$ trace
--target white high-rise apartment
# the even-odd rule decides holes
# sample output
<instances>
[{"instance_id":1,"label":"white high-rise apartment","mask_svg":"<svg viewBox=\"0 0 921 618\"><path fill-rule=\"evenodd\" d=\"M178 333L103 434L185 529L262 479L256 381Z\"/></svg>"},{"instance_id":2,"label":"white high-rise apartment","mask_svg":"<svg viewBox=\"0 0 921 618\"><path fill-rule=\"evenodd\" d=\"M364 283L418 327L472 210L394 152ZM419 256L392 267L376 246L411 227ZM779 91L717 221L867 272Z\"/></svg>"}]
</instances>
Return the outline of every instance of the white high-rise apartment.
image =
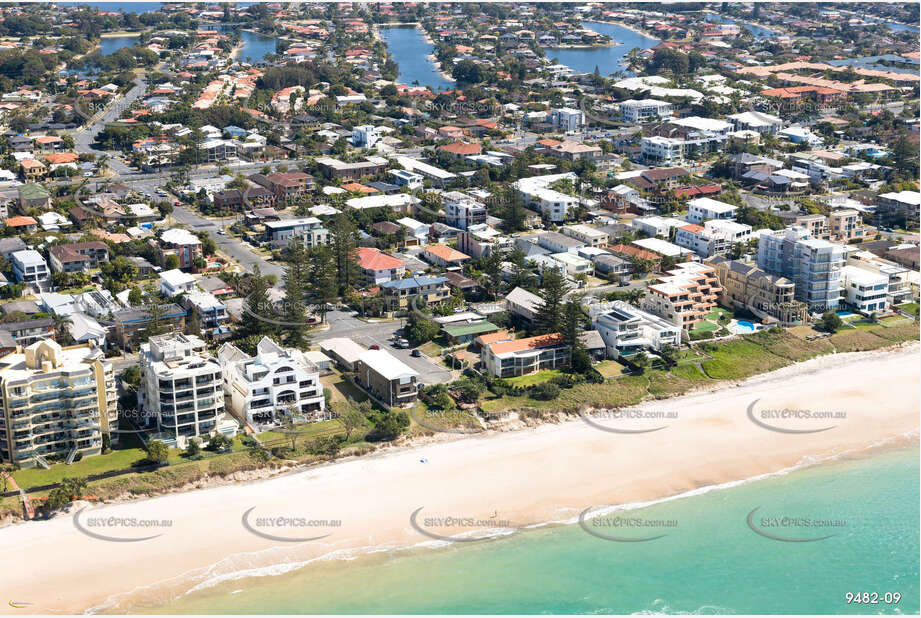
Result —
<instances>
[{"instance_id":1,"label":"white high-rise apartment","mask_svg":"<svg viewBox=\"0 0 921 618\"><path fill-rule=\"evenodd\" d=\"M139 406L150 420L155 419L160 438L169 443L174 440L177 444L188 437L200 437L206 440L215 430L232 437L236 431L236 424L225 417L223 379L220 363L207 353L205 342L197 336L171 333L153 337L141 346L140 359L142 382L138 397Z\"/></svg>"}]
</instances>

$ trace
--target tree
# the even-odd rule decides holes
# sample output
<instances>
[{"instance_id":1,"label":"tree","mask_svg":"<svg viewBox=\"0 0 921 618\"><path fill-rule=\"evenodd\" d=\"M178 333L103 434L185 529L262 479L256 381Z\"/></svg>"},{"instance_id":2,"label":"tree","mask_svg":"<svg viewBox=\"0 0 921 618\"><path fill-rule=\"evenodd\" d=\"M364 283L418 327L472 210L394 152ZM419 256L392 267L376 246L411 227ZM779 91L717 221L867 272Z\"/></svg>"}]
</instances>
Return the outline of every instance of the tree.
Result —
<instances>
[{"instance_id":1,"label":"tree","mask_svg":"<svg viewBox=\"0 0 921 618\"><path fill-rule=\"evenodd\" d=\"M288 248L289 261L284 276L284 285L286 297L282 313L284 337L287 343L291 346L299 349L306 348L309 342L307 331L307 317L305 305L305 281L307 270L307 261L306 250L300 239L294 238Z\"/></svg>"},{"instance_id":2,"label":"tree","mask_svg":"<svg viewBox=\"0 0 921 618\"><path fill-rule=\"evenodd\" d=\"M184 334L189 335L201 336L202 332L201 331L200 321L196 312L193 310L187 319L185 325Z\"/></svg>"},{"instance_id":3,"label":"tree","mask_svg":"<svg viewBox=\"0 0 921 618\"><path fill-rule=\"evenodd\" d=\"M201 452L201 448L197 440L189 438L187 446L184 452L185 456L190 459L199 459Z\"/></svg>"},{"instance_id":4,"label":"tree","mask_svg":"<svg viewBox=\"0 0 921 618\"><path fill-rule=\"evenodd\" d=\"M319 315L321 320L325 321L327 305L332 303L337 299L338 291L337 277L331 275L335 270L333 253L328 246L318 246L307 250L307 264L305 270L306 283L305 288L305 299L316 306L315 312Z\"/></svg>"},{"instance_id":5,"label":"tree","mask_svg":"<svg viewBox=\"0 0 921 618\"><path fill-rule=\"evenodd\" d=\"M334 219L330 229L330 245L332 249L337 278L338 292L340 296L344 296L348 290L358 286L360 275L360 271L356 259L356 254L358 238L357 228L345 214L341 213Z\"/></svg>"},{"instance_id":6,"label":"tree","mask_svg":"<svg viewBox=\"0 0 921 618\"><path fill-rule=\"evenodd\" d=\"M410 423L407 414L402 411L398 411L388 410L377 417L373 428L366 437L369 442L382 441L391 441L397 438L404 429L408 427Z\"/></svg>"},{"instance_id":7,"label":"tree","mask_svg":"<svg viewBox=\"0 0 921 618\"><path fill-rule=\"evenodd\" d=\"M835 311L827 311L822 316L821 321L821 325L824 330L831 333L835 333L843 326L843 322Z\"/></svg>"},{"instance_id":8,"label":"tree","mask_svg":"<svg viewBox=\"0 0 921 618\"><path fill-rule=\"evenodd\" d=\"M348 441L355 430L365 425L365 417L360 411L349 405L346 410L337 417L339 421L346 433L345 436L345 440Z\"/></svg>"},{"instance_id":9,"label":"tree","mask_svg":"<svg viewBox=\"0 0 921 618\"><path fill-rule=\"evenodd\" d=\"M157 440L149 440L147 447L147 459L156 464L163 464L167 462L169 454L169 449L165 442Z\"/></svg>"},{"instance_id":10,"label":"tree","mask_svg":"<svg viewBox=\"0 0 921 618\"><path fill-rule=\"evenodd\" d=\"M649 359L645 352L641 351L628 359L635 365L636 373L643 374L649 365Z\"/></svg>"},{"instance_id":11,"label":"tree","mask_svg":"<svg viewBox=\"0 0 921 618\"><path fill-rule=\"evenodd\" d=\"M440 325L433 320L428 319L420 315L418 311L412 310L409 314L407 323L403 332L412 345L417 346L429 341L437 337L440 330Z\"/></svg>"},{"instance_id":12,"label":"tree","mask_svg":"<svg viewBox=\"0 0 921 618\"><path fill-rule=\"evenodd\" d=\"M72 502L81 498L83 494L83 490L87 487L87 478L77 477L75 478L65 478L61 481L60 485L49 492L48 498L45 502L44 507L51 511L61 508Z\"/></svg>"},{"instance_id":13,"label":"tree","mask_svg":"<svg viewBox=\"0 0 921 618\"><path fill-rule=\"evenodd\" d=\"M572 298L563 304L561 315L561 333L564 343L569 346L571 353L571 366L573 370L582 373L591 368L591 359L587 352L586 347L580 336L583 331L581 323L583 315L580 302Z\"/></svg>"},{"instance_id":14,"label":"tree","mask_svg":"<svg viewBox=\"0 0 921 618\"><path fill-rule=\"evenodd\" d=\"M658 352L659 355L662 359L667 369L677 366L679 351L675 346L668 344L662 346Z\"/></svg>"},{"instance_id":15,"label":"tree","mask_svg":"<svg viewBox=\"0 0 921 618\"><path fill-rule=\"evenodd\" d=\"M241 322L242 322L240 331L243 337L267 335L275 330L275 325L268 321L275 317L275 309L268 296L268 285L266 280L262 275L257 265L254 274L249 280L249 288L244 305Z\"/></svg>"},{"instance_id":16,"label":"tree","mask_svg":"<svg viewBox=\"0 0 921 618\"><path fill-rule=\"evenodd\" d=\"M562 325L562 305L565 292L563 275L556 268L549 268L542 273L541 287L538 294L542 301L536 313L535 320L536 331L541 334L559 332Z\"/></svg>"},{"instance_id":17,"label":"tree","mask_svg":"<svg viewBox=\"0 0 921 618\"><path fill-rule=\"evenodd\" d=\"M170 324L164 319L166 315L166 311L165 306L155 303L147 308L148 321L146 326L142 332L142 336L138 339L142 341L148 340L152 337L164 334L171 330Z\"/></svg>"}]
</instances>

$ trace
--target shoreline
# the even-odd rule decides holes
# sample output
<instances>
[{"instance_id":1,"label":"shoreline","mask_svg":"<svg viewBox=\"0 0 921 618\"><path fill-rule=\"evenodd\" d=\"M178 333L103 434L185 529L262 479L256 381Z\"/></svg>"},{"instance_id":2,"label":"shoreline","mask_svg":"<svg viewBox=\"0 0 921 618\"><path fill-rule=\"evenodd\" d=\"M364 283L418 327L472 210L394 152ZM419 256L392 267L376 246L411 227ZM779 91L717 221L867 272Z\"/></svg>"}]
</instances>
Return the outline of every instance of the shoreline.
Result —
<instances>
[{"instance_id":1,"label":"shoreline","mask_svg":"<svg viewBox=\"0 0 921 618\"><path fill-rule=\"evenodd\" d=\"M785 367L773 372L670 399L654 400L635 407L642 410L675 410L680 413L665 430L637 435L614 434L597 430L578 418L527 429L440 440L281 474L260 482L234 483L97 507L98 514L171 521L174 525L162 531L164 542L113 543L90 538L74 529L73 511L43 522L28 522L0 530L3 546L19 559L0 568L13 599L37 602L25 611L43 613L126 608L111 603L160 604L203 583L262 570L280 573L324 556L432 544L409 526L408 516L419 506L432 513L484 518L496 510L520 529L568 520L588 505L634 505L772 475L808 462L861 452L888 441L917 443L918 415L919 347L917 343L888 350L830 355ZM847 418L829 431L794 436L764 430L748 420L745 410L756 399L776 406L847 411ZM326 540L292 544L267 541L243 530L240 515L255 506L259 514L332 518L342 522ZM41 584L29 575L42 572ZM141 559L146 569L135 568Z\"/></svg>"}]
</instances>

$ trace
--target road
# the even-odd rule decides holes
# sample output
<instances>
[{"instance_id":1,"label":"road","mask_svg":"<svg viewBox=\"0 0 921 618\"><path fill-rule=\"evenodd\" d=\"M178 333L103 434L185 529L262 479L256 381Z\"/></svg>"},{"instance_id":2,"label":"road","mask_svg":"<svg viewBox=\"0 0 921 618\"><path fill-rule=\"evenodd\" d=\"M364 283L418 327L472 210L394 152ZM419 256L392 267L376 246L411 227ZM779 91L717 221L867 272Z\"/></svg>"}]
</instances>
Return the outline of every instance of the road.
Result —
<instances>
[{"instance_id":1,"label":"road","mask_svg":"<svg viewBox=\"0 0 921 618\"><path fill-rule=\"evenodd\" d=\"M268 261L253 251L250 245L239 239L218 233L220 228L219 223L204 217L183 206L178 206L173 209L172 217L177 223L181 223L194 232L206 232L216 243L220 251L238 263L245 272L252 272L257 265L262 275L273 274L277 276L280 281L284 273L284 267ZM229 223L230 219L223 222Z\"/></svg>"},{"instance_id":2,"label":"road","mask_svg":"<svg viewBox=\"0 0 921 618\"><path fill-rule=\"evenodd\" d=\"M366 347L377 344L382 350L386 350L419 373L419 382L426 384L444 383L452 380L452 374L447 368L426 357L412 357L410 349L398 349L392 346L391 338L401 325L401 321L367 322L356 318L349 311L333 311L325 314L329 329L313 336L313 341L317 343L337 337L346 337Z\"/></svg>"},{"instance_id":3,"label":"road","mask_svg":"<svg viewBox=\"0 0 921 618\"><path fill-rule=\"evenodd\" d=\"M79 153L91 153L99 156L104 154L109 156L107 166L119 175L131 174L132 170L117 157L121 154L113 151L102 151L96 150L91 146L96 140L97 135L102 131L106 124L117 120L122 112L146 92L148 83L145 77L139 77L134 80L134 86L120 99L112 103L101 116L88 126L71 134L75 144L75 150ZM90 113L91 109L78 110L77 113Z\"/></svg>"}]
</instances>

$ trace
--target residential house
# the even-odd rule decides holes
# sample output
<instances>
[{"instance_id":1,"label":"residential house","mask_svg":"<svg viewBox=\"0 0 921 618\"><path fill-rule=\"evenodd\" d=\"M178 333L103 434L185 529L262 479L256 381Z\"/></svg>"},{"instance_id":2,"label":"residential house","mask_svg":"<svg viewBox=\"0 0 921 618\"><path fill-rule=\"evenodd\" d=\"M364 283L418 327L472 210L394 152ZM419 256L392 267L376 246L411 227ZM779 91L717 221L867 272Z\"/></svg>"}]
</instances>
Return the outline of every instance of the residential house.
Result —
<instances>
[{"instance_id":1,"label":"residential house","mask_svg":"<svg viewBox=\"0 0 921 618\"><path fill-rule=\"evenodd\" d=\"M506 378L532 374L542 370L553 369L568 366L571 360L571 350L558 332L521 339L495 342L485 346L482 351L481 358L485 370L495 377Z\"/></svg>"},{"instance_id":2,"label":"residential house","mask_svg":"<svg viewBox=\"0 0 921 618\"><path fill-rule=\"evenodd\" d=\"M660 351L665 345L678 346L681 341L682 329L670 321L637 308L623 301L615 301L607 303L600 303L591 306L592 327L599 333L606 347L606 353L609 358L617 359L623 356L630 356L643 350Z\"/></svg>"}]
</instances>

